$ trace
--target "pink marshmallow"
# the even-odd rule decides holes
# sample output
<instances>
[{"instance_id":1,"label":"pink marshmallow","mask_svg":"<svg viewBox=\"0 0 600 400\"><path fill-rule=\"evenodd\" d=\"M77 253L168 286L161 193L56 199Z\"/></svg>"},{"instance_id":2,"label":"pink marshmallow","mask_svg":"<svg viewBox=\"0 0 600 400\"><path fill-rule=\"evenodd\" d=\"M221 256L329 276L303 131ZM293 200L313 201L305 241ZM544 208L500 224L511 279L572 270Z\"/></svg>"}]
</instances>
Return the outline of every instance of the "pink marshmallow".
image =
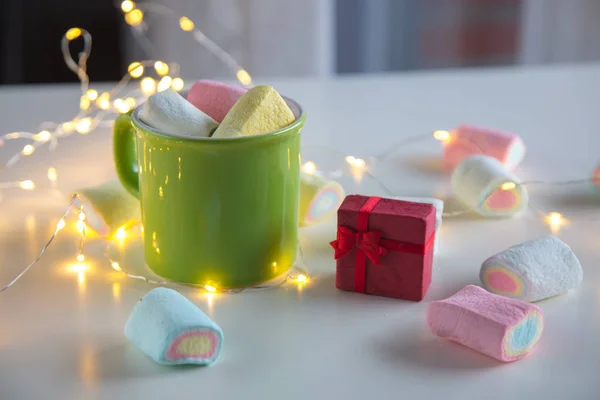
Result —
<instances>
[{"instance_id":1,"label":"pink marshmallow","mask_svg":"<svg viewBox=\"0 0 600 400\"><path fill-rule=\"evenodd\" d=\"M450 139L444 144L443 161L448 168L454 168L466 158L473 155L485 155L496 158L509 169L513 169L518 166L525 156L525 145L518 135L511 133L466 125L462 125L450 132Z\"/></svg>"},{"instance_id":2,"label":"pink marshmallow","mask_svg":"<svg viewBox=\"0 0 600 400\"><path fill-rule=\"evenodd\" d=\"M199 109L219 123L221 123L225 116L234 104L247 90L247 89L211 80L200 80L192 86L188 93L187 100Z\"/></svg>"},{"instance_id":3,"label":"pink marshmallow","mask_svg":"<svg viewBox=\"0 0 600 400\"><path fill-rule=\"evenodd\" d=\"M544 321L541 309L535 305L519 300L490 293L477 286L469 285L447 299L433 302L429 306L427 312L427 322L430 330L436 335L456 342L503 362L508 362L520 359L529 353L538 341L543 330Z\"/></svg>"}]
</instances>

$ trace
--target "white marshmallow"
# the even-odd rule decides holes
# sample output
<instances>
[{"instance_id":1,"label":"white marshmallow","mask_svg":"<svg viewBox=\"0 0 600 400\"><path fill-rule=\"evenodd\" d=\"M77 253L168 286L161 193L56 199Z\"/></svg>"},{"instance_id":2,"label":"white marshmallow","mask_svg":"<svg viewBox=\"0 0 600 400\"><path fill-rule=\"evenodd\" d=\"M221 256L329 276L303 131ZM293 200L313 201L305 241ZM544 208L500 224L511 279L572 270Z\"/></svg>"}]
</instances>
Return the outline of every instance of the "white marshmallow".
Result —
<instances>
[{"instance_id":1,"label":"white marshmallow","mask_svg":"<svg viewBox=\"0 0 600 400\"><path fill-rule=\"evenodd\" d=\"M139 113L140 120L150 126L167 134L178 136L201 137L209 137L213 131L217 128L218 123L193 105L171 88L157 93L149 97L142 107Z\"/></svg>"},{"instance_id":2,"label":"white marshmallow","mask_svg":"<svg viewBox=\"0 0 600 400\"><path fill-rule=\"evenodd\" d=\"M485 288L490 292L531 302L537 301L565 293L581 284L583 277L581 264L569 246L554 236L550 236L529 241L513 246L489 258L482 264L480 278Z\"/></svg>"},{"instance_id":3,"label":"white marshmallow","mask_svg":"<svg viewBox=\"0 0 600 400\"><path fill-rule=\"evenodd\" d=\"M430 204L434 206L436 210L436 236L434 240L434 254L437 254L439 251L439 245L440 241L439 234L439 228L441 227L443 211L444 207L444 201L440 199L434 198L408 197L393 197L394 199L413 202Z\"/></svg>"},{"instance_id":4,"label":"white marshmallow","mask_svg":"<svg viewBox=\"0 0 600 400\"><path fill-rule=\"evenodd\" d=\"M494 158L482 155L475 155L464 160L457 166L452 175L451 181L452 191L456 199L481 215L493 217L503 217L510 216L525 209L528 203L528 195L526 189L519 185L520 181L518 177L504 166L501 162ZM514 183L514 187L510 187L505 190L502 185Z\"/></svg>"}]
</instances>

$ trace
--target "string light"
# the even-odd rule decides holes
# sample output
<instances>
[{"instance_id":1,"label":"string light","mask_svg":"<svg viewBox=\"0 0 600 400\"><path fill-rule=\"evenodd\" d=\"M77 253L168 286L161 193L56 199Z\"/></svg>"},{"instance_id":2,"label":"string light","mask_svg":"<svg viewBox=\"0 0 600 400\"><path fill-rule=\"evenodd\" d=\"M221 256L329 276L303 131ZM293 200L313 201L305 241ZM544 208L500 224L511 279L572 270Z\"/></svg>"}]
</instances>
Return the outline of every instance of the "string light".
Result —
<instances>
[{"instance_id":1,"label":"string light","mask_svg":"<svg viewBox=\"0 0 600 400\"><path fill-rule=\"evenodd\" d=\"M247 70L241 69L237 71L236 76L242 85L249 86L252 82L252 80L250 74L246 71Z\"/></svg>"},{"instance_id":2,"label":"string light","mask_svg":"<svg viewBox=\"0 0 600 400\"><path fill-rule=\"evenodd\" d=\"M60 230L64 229L64 228L66 224L64 219L60 219L58 223L57 222L56 232L60 231Z\"/></svg>"},{"instance_id":3,"label":"string light","mask_svg":"<svg viewBox=\"0 0 600 400\"><path fill-rule=\"evenodd\" d=\"M46 142L51 139L52 135L49 131L45 130L43 130L38 133L34 135L33 139L36 141L41 142Z\"/></svg>"},{"instance_id":4,"label":"string light","mask_svg":"<svg viewBox=\"0 0 600 400\"><path fill-rule=\"evenodd\" d=\"M179 23L182 30L188 32L193 30L195 25L194 24L190 19L184 16L179 19Z\"/></svg>"},{"instance_id":5,"label":"string light","mask_svg":"<svg viewBox=\"0 0 600 400\"><path fill-rule=\"evenodd\" d=\"M57 172L55 168L54 167L50 167L49 169L48 167L47 175L48 179L52 182L55 182L57 179Z\"/></svg>"},{"instance_id":6,"label":"string light","mask_svg":"<svg viewBox=\"0 0 600 400\"><path fill-rule=\"evenodd\" d=\"M117 271L120 272L122 272L122 270L118 262L113 261L111 264L112 268Z\"/></svg>"},{"instance_id":7,"label":"string light","mask_svg":"<svg viewBox=\"0 0 600 400\"><path fill-rule=\"evenodd\" d=\"M128 72L132 78L138 78L142 76L144 72L144 66L139 62L132 62L128 67Z\"/></svg>"},{"instance_id":8,"label":"string light","mask_svg":"<svg viewBox=\"0 0 600 400\"><path fill-rule=\"evenodd\" d=\"M217 291L216 287L215 287L211 285L206 284L204 287L207 292L211 293L215 293Z\"/></svg>"},{"instance_id":9,"label":"string light","mask_svg":"<svg viewBox=\"0 0 600 400\"><path fill-rule=\"evenodd\" d=\"M175 91L179 91L183 89L184 87L184 83L183 79L179 78L174 78L171 86Z\"/></svg>"},{"instance_id":10,"label":"string light","mask_svg":"<svg viewBox=\"0 0 600 400\"><path fill-rule=\"evenodd\" d=\"M546 220L548 224L549 224L551 228L556 229L560 228L560 226L564 224L564 219L563 217L560 213L556 212L551 212L546 216Z\"/></svg>"},{"instance_id":11,"label":"string light","mask_svg":"<svg viewBox=\"0 0 600 400\"><path fill-rule=\"evenodd\" d=\"M144 95L148 96L153 94L156 90L156 83L154 79L150 77L144 77L140 82L140 87Z\"/></svg>"},{"instance_id":12,"label":"string light","mask_svg":"<svg viewBox=\"0 0 600 400\"><path fill-rule=\"evenodd\" d=\"M69 121L64 123L61 126L63 130L63 131L68 133L73 132L74 128L74 126L73 122Z\"/></svg>"},{"instance_id":13,"label":"string light","mask_svg":"<svg viewBox=\"0 0 600 400\"><path fill-rule=\"evenodd\" d=\"M296 278L296 282L301 283L306 283L308 282L308 278L307 276L303 274L299 274Z\"/></svg>"},{"instance_id":14,"label":"string light","mask_svg":"<svg viewBox=\"0 0 600 400\"><path fill-rule=\"evenodd\" d=\"M82 34L82 30L79 28L75 27L70 29L66 32L65 37L68 41L71 41L81 36Z\"/></svg>"},{"instance_id":15,"label":"string light","mask_svg":"<svg viewBox=\"0 0 600 400\"><path fill-rule=\"evenodd\" d=\"M98 93L97 91L93 89L89 89L86 93L86 97L91 101L95 101L98 97Z\"/></svg>"},{"instance_id":16,"label":"string light","mask_svg":"<svg viewBox=\"0 0 600 400\"><path fill-rule=\"evenodd\" d=\"M130 111L130 109L131 109L129 105L125 100L118 98L113 102L114 108L118 110L120 113L124 114Z\"/></svg>"},{"instance_id":17,"label":"string light","mask_svg":"<svg viewBox=\"0 0 600 400\"><path fill-rule=\"evenodd\" d=\"M154 67L158 75L163 76L168 74L169 72L169 65L161 61L156 61L154 65Z\"/></svg>"},{"instance_id":18,"label":"string light","mask_svg":"<svg viewBox=\"0 0 600 400\"><path fill-rule=\"evenodd\" d=\"M311 161L309 161L302 165L302 170L306 173L310 174L314 174L316 172L317 168L315 163Z\"/></svg>"},{"instance_id":19,"label":"string light","mask_svg":"<svg viewBox=\"0 0 600 400\"><path fill-rule=\"evenodd\" d=\"M136 102L135 98L131 97L129 97L125 99L125 101L129 108L131 109L135 108L136 104Z\"/></svg>"},{"instance_id":20,"label":"string light","mask_svg":"<svg viewBox=\"0 0 600 400\"><path fill-rule=\"evenodd\" d=\"M85 221L86 217L85 213L84 212L80 212L79 216L78 217L79 220L84 221Z\"/></svg>"},{"instance_id":21,"label":"string light","mask_svg":"<svg viewBox=\"0 0 600 400\"><path fill-rule=\"evenodd\" d=\"M35 185L33 181L30 180L20 181L19 184L20 188L24 190L33 190L35 189Z\"/></svg>"},{"instance_id":22,"label":"string light","mask_svg":"<svg viewBox=\"0 0 600 400\"><path fill-rule=\"evenodd\" d=\"M81 233L84 231L85 227L85 222L82 220L78 220L76 223L77 230Z\"/></svg>"},{"instance_id":23,"label":"string light","mask_svg":"<svg viewBox=\"0 0 600 400\"><path fill-rule=\"evenodd\" d=\"M516 188L516 184L513 182L506 182L502 184L501 187L502 190L507 191L512 190Z\"/></svg>"},{"instance_id":24,"label":"string light","mask_svg":"<svg viewBox=\"0 0 600 400\"><path fill-rule=\"evenodd\" d=\"M161 92L167 89L171 86L172 82L172 78L169 76L164 76L159 82L157 86L157 91L160 92Z\"/></svg>"},{"instance_id":25,"label":"string light","mask_svg":"<svg viewBox=\"0 0 600 400\"><path fill-rule=\"evenodd\" d=\"M446 130L436 130L433 135L436 140L440 141L445 143L449 141L451 137L450 134L450 132Z\"/></svg>"},{"instance_id":26,"label":"string light","mask_svg":"<svg viewBox=\"0 0 600 400\"><path fill-rule=\"evenodd\" d=\"M96 103L100 109L105 110L109 109L110 107L110 94L106 92L104 92L97 98Z\"/></svg>"},{"instance_id":27,"label":"string light","mask_svg":"<svg viewBox=\"0 0 600 400\"><path fill-rule=\"evenodd\" d=\"M32 145L25 145L21 152L24 156L28 156L30 155L35 151L35 147Z\"/></svg>"},{"instance_id":28,"label":"string light","mask_svg":"<svg viewBox=\"0 0 600 400\"><path fill-rule=\"evenodd\" d=\"M75 126L76 131L81 134L86 134L90 132L90 127L91 129L92 122L91 118L87 117L83 118L78 121L77 122Z\"/></svg>"},{"instance_id":29,"label":"string light","mask_svg":"<svg viewBox=\"0 0 600 400\"><path fill-rule=\"evenodd\" d=\"M129 0L126 0L121 3L121 10L125 13L127 13L131 11L135 8L135 4L134 2Z\"/></svg>"},{"instance_id":30,"label":"string light","mask_svg":"<svg viewBox=\"0 0 600 400\"><path fill-rule=\"evenodd\" d=\"M139 9L136 8L125 14L125 22L131 26L136 26L143 22L143 12Z\"/></svg>"},{"instance_id":31,"label":"string light","mask_svg":"<svg viewBox=\"0 0 600 400\"><path fill-rule=\"evenodd\" d=\"M115 238L122 241L126 239L127 235L126 231L124 227L120 227L116 232L115 234Z\"/></svg>"},{"instance_id":32,"label":"string light","mask_svg":"<svg viewBox=\"0 0 600 400\"><path fill-rule=\"evenodd\" d=\"M78 254L77 259L78 262L83 262L85 260L85 256L82 254Z\"/></svg>"},{"instance_id":33,"label":"string light","mask_svg":"<svg viewBox=\"0 0 600 400\"><path fill-rule=\"evenodd\" d=\"M80 109L86 111L84 110L88 110L91 104L91 102L87 96L82 96L80 99Z\"/></svg>"}]
</instances>

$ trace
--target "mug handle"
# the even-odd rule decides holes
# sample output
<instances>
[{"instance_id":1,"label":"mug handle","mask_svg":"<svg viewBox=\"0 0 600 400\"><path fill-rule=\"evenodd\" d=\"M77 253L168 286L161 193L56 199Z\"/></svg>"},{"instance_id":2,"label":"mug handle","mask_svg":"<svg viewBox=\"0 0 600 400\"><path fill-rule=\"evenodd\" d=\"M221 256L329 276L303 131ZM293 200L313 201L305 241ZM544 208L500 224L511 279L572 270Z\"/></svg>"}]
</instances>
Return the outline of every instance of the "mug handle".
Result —
<instances>
[{"instance_id":1,"label":"mug handle","mask_svg":"<svg viewBox=\"0 0 600 400\"><path fill-rule=\"evenodd\" d=\"M131 114L131 112L126 114L122 114L117 117L114 124L113 133L113 153L116 170L119 179L123 186L133 195L139 199L139 180L138 173L139 169L137 161L136 142L134 129Z\"/></svg>"}]
</instances>

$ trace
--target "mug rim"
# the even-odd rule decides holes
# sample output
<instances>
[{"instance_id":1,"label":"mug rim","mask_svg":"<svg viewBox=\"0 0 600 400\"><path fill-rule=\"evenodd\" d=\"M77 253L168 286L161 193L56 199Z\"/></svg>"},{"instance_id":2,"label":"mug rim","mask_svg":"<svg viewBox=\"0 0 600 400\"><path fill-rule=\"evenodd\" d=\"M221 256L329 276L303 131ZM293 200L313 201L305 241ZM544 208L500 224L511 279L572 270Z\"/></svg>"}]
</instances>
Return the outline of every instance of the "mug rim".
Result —
<instances>
[{"instance_id":1,"label":"mug rim","mask_svg":"<svg viewBox=\"0 0 600 400\"><path fill-rule=\"evenodd\" d=\"M305 119L305 112L298 102L286 96L280 96L285 100L287 104L293 106L299 110L298 116L294 122L283 128L273 131L266 132L258 134L239 137L222 137L216 138L210 137L196 137L168 134L148 125L139 119L138 115L143 104L135 108L131 115L133 123L139 128L148 134L159 137L163 139L181 142L211 142L220 143L232 141L241 142L264 140L269 138L278 137L290 131L294 130L303 124Z\"/></svg>"}]
</instances>

